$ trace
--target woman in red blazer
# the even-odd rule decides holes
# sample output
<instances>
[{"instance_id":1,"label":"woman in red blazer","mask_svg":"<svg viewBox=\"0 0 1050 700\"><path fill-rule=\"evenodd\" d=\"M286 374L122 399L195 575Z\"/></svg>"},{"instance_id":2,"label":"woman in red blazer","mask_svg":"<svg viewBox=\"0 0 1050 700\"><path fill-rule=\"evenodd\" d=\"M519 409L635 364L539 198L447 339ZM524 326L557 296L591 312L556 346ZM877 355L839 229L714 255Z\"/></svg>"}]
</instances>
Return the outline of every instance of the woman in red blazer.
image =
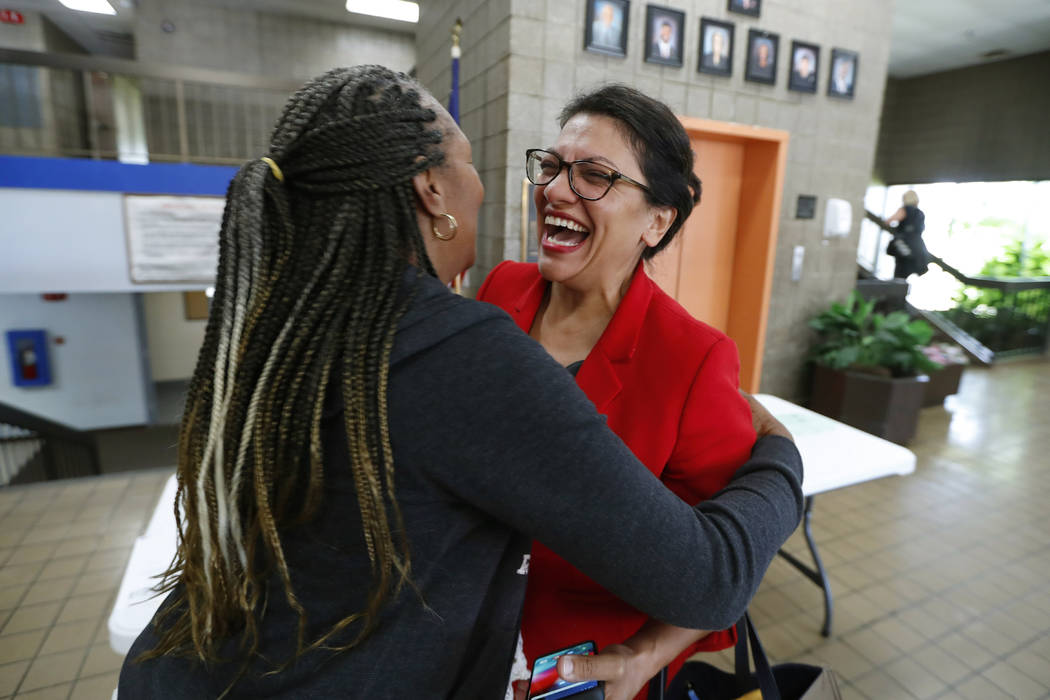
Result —
<instances>
[{"instance_id":1,"label":"woman in red blazer","mask_svg":"<svg viewBox=\"0 0 1050 700\"><path fill-rule=\"evenodd\" d=\"M608 86L575 99L561 112L561 132L554 146L527 153L527 174L534 184L540 248L538 265L504 262L489 274L477 298L498 305L575 375L580 386L636 456L681 498L693 504L713 495L747 459L755 439L748 405L738 391L738 356L734 343L719 331L694 319L647 276L643 263L668 245L700 197L700 183L693 171L693 154L684 128L665 105L625 86ZM530 667L537 657L592 638L602 655L625 661L606 687L606 698L644 697L645 681L670 662L672 675L693 652L723 649L735 642L732 631L708 632L680 629L655 621L612 596L543 545L534 542L522 623L523 648Z\"/></svg>"}]
</instances>

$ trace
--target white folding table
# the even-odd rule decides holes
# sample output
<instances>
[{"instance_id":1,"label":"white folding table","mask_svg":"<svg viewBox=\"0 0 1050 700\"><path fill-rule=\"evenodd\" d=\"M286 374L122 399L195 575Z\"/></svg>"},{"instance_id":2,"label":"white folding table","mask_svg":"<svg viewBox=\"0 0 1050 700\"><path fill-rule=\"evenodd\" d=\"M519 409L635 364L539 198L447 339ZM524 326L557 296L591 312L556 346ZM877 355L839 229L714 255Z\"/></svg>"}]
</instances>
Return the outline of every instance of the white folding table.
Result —
<instances>
[{"instance_id":1,"label":"white folding table","mask_svg":"<svg viewBox=\"0 0 1050 700\"><path fill-rule=\"evenodd\" d=\"M176 475L172 474L165 486L145 532L135 540L108 623L110 645L113 650L122 656L126 655L134 641L150 621L164 598L153 590L158 581L156 577L169 567L177 550L177 540L174 507L177 486Z\"/></svg>"},{"instance_id":2,"label":"white folding table","mask_svg":"<svg viewBox=\"0 0 1050 700\"><path fill-rule=\"evenodd\" d=\"M756 398L791 431L802 458L804 467L803 492L805 503L803 519L803 532L813 560L813 566L806 564L790 553L782 550L778 553L808 578L823 589L825 606L825 620L821 631L823 636L830 637L833 609L831 589L811 531L811 517L815 495L887 476L912 474L915 469L916 457L910 450L774 396L757 393Z\"/></svg>"}]
</instances>

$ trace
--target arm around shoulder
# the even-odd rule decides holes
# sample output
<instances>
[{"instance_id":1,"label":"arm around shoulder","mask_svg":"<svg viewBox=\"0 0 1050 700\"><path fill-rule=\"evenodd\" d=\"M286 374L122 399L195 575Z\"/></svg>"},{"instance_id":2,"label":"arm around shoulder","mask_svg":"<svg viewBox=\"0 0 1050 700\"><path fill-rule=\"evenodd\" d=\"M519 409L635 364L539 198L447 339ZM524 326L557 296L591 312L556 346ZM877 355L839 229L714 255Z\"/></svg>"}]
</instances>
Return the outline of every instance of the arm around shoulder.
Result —
<instances>
[{"instance_id":1,"label":"arm around shoulder","mask_svg":"<svg viewBox=\"0 0 1050 700\"><path fill-rule=\"evenodd\" d=\"M445 352L457 360L429 379L431 387L413 396L413 408L423 421L434 415L445 416L441 454L428 453L425 463L433 478L448 491L513 528L540 540L612 593L650 615L673 625L698 629L721 629L732 625L744 611L773 556L801 519L801 462L791 442L776 437L760 440L751 459L717 495L693 508L683 502L646 469L608 427L568 373L507 319L483 324L446 342ZM459 397L470 397L469 409L450 412L446 408Z\"/></svg>"}]
</instances>

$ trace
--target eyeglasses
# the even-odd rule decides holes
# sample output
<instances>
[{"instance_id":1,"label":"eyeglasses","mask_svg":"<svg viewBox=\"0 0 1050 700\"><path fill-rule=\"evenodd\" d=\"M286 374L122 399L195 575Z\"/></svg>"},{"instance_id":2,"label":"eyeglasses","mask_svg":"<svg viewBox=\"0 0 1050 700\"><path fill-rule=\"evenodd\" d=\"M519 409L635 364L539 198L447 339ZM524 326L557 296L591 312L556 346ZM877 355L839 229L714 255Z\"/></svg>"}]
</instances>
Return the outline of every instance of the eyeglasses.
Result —
<instances>
[{"instance_id":1,"label":"eyeglasses","mask_svg":"<svg viewBox=\"0 0 1050 700\"><path fill-rule=\"evenodd\" d=\"M647 186L605 165L587 160L564 161L558 155L542 149L528 149L526 153L526 174L530 182L539 186L547 185L557 177L563 168L568 168L568 180L570 189L582 199L593 201L598 200L605 196L617 181L623 181L650 192Z\"/></svg>"}]
</instances>

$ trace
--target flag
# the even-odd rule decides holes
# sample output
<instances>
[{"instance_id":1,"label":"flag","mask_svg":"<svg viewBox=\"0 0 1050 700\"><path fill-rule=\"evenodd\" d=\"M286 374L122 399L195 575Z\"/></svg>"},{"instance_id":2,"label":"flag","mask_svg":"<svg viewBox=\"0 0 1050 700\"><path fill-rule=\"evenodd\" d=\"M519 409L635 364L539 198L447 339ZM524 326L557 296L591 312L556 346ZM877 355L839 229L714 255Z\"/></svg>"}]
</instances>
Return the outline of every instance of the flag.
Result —
<instances>
[{"instance_id":1,"label":"flag","mask_svg":"<svg viewBox=\"0 0 1050 700\"><path fill-rule=\"evenodd\" d=\"M452 31L451 64L451 89L448 108L449 113L457 124L460 122L459 105L459 65L461 53L460 44L460 33L462 29L462 22L457 18Z\"/></svg>"}]
</instances>

